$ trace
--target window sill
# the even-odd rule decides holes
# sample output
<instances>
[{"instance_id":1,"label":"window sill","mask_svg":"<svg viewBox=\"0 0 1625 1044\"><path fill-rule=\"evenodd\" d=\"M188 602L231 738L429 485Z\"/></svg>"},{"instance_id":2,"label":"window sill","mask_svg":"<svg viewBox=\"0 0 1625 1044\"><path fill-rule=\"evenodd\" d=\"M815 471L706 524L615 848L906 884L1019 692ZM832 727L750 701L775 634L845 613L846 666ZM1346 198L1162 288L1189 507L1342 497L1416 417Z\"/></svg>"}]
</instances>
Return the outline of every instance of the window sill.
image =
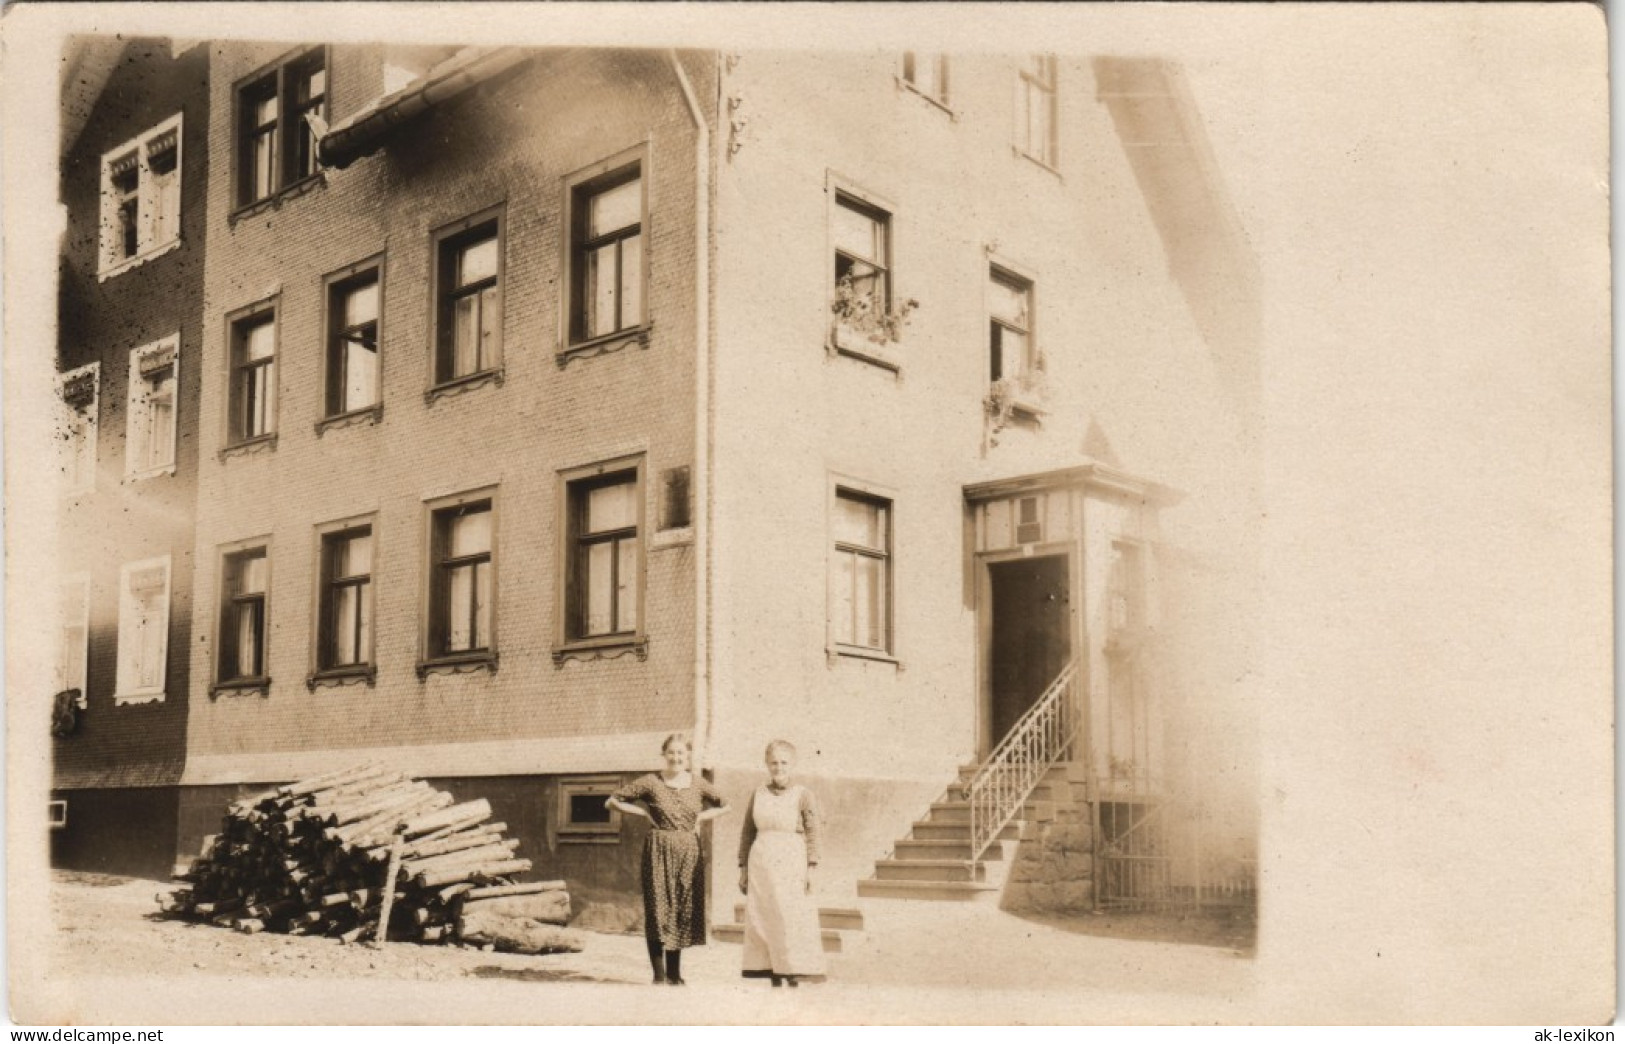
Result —
<instances>
[{"instance_id":1,"label":"window sill","mask_svg":"<svg viewBox=\"0 0 1625 1044\"><path fill-rule=\"evenodd\" d=\"M572 659L586 660L615 659L631 654L636 656L639 661L647 661L648 638L644 635L617 635L598 638L574 640L555 646L552 651L552 658L556 669L562 668L565 662Z\"/></svg>"},{"instance_id":2,"label":"window sill","mask_svg":"<svg viewBox=\"0 0 1625 1044\"><path fill-rule=\"evenodd\" d=\"M166 693L162 688L154 690L139 690L123 693L114 693L114 706L120 706L146 704L165 701ZM80 704L82 710L84 705Z\"/></svg>"},{"instance_id":3,"label":"window sill","mask_svg":"<svg viewBox=\"0 0 1625 1044\"><path fill-rule=\"evenodd\" d=\"M498 668L498 654L489 651L445 656L419 661L416 666L416 671L419 681L423 681L431 674L442 674L446 675L487 671L494 674Z\"/></svg>"},{"instance_id":4,"label":"window sill","mask_svg":"<svg viewBox=\"0 0 1625 1044\"><path fill-rule=\"evenodd\" d=\"M424 392L425 404L432 404L442 397L457 395L472 391L489 384L503 385L504 381L504 371L499 368L467 375L437 384Z\"/></svg>"},{"instance_id":5,"label":"window sill","mask_svg":"<svg viewBox=\"0 0 1625 1044\"><path fill-rule=\"evenodd\" d=\"M172 462L165 465L127 474L124 482L131 483L162 476L173 476L176 472L176 464Z\"/></svg>"},{"instance_id":6,"label":"window sill","mask_svg":"<svg viewBox=\"0 0 1625 1044\"><path fill-rule=\"evenodd\" d=\"M257 695L263 697L268 697L270 693L271 680L268 676L259 678L248 678L217 682L210 686L209 694L213 699L222 695L235 696Z\"/></svg>"},{"instance_id":7,"label":"window sill","mask_svg":"<svg viewBox=\"0 0 1625 1044\"><path fill-rule=\"evenodd\" d=\"M288 201L303 195L326 184L325 170L316 173L293 183L268 196L241 206L228 217L228 224L233 227L241 221L258 215L267 211L279 209Z\"/></svg>"},{"instance_id":8,"label":"window sill","mask_svg":"<svg viewBox=\"0 0 1625 1044\"><path fill-rule=\"evenodd\" d=\"M307 690L313 692L320 687L334 687L362 683L369 687L374 687L376 683L376 667L369 664L353 667L335 668L318 671L306 677Z\"/></svg>"},{"instance_id":9,"label":"window sill","mask_svg":"<svg viewBox=\"0 0 1625 1044\"><path fill-rule=\"evenodd\" d=\"M222 448L218 453L218 459L223 462L232 456L241 456L272 451L276 448L277 440L277 433L272 433L232 444Z\"/></svg>"},{"instance_id":10,"label":"window sill","mask_svg":"<svg viewBox=\"0 0 1625 1044\"><path fill-rule=\"evenodd\" d=\"M104 282L127 271L141 266L178 248L181 244L181 240L178 236L168 242L128 258L98 271L98 282Z\"/></svg>"},{"instance_id":11,"label":"window sill","mask_svg":"<svg viewBox=\"0 0 1625 1044\"><path fill-rule=\"evenodd\" d=\"M900 671L904 669L902 661L890 653L855 646L837 645L830 646L826 651L829 666L834 667L843 659L866 661L889 664Z\"/></svg>"},{"instance_id":12,"label":"window sill","mask_svg":"<svg viewBox=\"0 0 1625 1044\"><path fill-rule=\"evenodd\" d=\"M634 344L641 349L648 349L653 323L646 323L639 327L631 328L582 342L570 344L556 354L557 367L562 370L574 359L586 359L617 352Z\"/></svg>"},{"instance_id":13,"label":"window sill","mask_svg":"<svg viewBox=\"0 0 1625 1044\"><path fill-rule=\"evenodd\" d=\"M1017 146L1012 146L1012 150L1015 155L1029 162L1059 179L1062 179L1061 171L1055 166Z\"/></svg>"},{"instance_id":14,"label":"window sill","mask_svg":"<svg viewBox=\"0 0 1625 1044\"><path fill-rule=\"evenodd\" d=\"M879 367L900 376L903 362L886 342L878 342L848 326L837 324L832 326L828 348L830 354L849 357Z\"/></svg>"},{"instance_id":15,"label":"window sill","mask_svg":"<svg viewBox=\"0 0 1625 1044\"><path fill-rule=\"evenodd\" d=\"M562 844L582 844L615 845L620 843L619 830L607 831L588 831L577 829L573 830L564 828L560 828L557 832L557 841Z\"/></svg>"},{"instance_id":16,"label":"window sill","mask_svg":"<svg viewBox=\"0 0 1625 1044\"><path fill-rule=\"evenodd\" d=\"M649 546L650 551L662 550L691 545L694 539L692 525L678 528L658 531L650 537Z\"/></svg>"},{"instance_id":17,"label":"window sill","mask_svg":"<svg viewBox=\"0 0 1625 1044\"><path fill-rule=\"evenodd\" d=\"M894 79L899 89L915 96L928 103L945 114L952 120L956 122L961 118L959 112L950 106L945 100L923 92L917 86L897 75Z\"/></svg>"},{"instance_id":18,"label":"window sill","mask_svg":"<svg viewBox=\"0 0 1625 1044\"><path fill-rule=\"evenodd\" d=\"M366 424L375 425L381 422L383 407L381 403L372 406L323 418L315 423L315 432L319 438L327 431Z\"/></svg>"}]
</instances>

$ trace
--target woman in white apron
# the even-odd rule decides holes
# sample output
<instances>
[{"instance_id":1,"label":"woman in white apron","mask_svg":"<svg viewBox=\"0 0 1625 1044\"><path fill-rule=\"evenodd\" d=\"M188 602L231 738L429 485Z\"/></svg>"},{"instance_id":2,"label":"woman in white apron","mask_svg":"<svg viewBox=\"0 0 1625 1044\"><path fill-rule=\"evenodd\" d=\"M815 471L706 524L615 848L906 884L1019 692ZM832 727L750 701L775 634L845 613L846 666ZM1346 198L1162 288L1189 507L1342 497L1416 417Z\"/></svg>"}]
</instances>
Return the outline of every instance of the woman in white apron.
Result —
<instances>
[{"instance_id":1,"label":"woman in white apron","mask_svg":"<svg viewBox=\"0 0 1625 1044\"><path fill-rule=\"evenodd\" d=\"M770 781L755 791L745 815L740 847L741 889L746 895L743 977L771 979L774 986L797 986L800 981L822 981L826 972L818 910L811 896L811 871L819 859L819 823L815 800L806 788L790 783L796 749L785 740L769 743L765 756Z\"/></svg>"}]
</instances>

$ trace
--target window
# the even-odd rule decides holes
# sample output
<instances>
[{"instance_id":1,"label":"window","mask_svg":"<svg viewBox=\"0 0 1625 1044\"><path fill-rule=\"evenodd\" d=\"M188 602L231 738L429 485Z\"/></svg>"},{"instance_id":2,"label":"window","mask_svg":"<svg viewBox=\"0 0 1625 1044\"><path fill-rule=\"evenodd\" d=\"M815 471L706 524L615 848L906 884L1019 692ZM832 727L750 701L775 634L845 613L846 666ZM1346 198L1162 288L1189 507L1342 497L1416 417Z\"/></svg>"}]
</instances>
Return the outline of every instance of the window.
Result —
<instances>
[{"instance_id":1,"label":"window","mask_svg":"<svg viewBox=\"0 0 1625 1044\"><path fill-rule=\"evenodd\" d=\"M100 274L104 277L177 244L180 236L181 186L181 115L175 116L102 157L101 173Z\"/></svg>"},{"instance_id":2,"label":"window","mask_svg":"<svg viewBox=\"0 0 1625 1044\"><path fill-rule=\"evenodd\" d=\"M889 261L890 214L838 191L833 215L834 275L837 299L837 316L854 320L886 314L890 304Z\"/></svg>"},{"instance_id":3,"label":"window","mask_svg":"<svg viewBox=\"0 0 1625 1044\"><path fill-rule=\"evenodd\" d=\"M1056 137L1056 59L1050 55L1034 55L1020 70L1017 81L1016 118L1016 150L1050 168L1058 167Z\"/></svg>"},{"instance_id":4,"label":"window","mask_svg":"<svg viewBox=\"0 0 1625 1044\"><path fill-rule=\"evenodd\" d=\"M619 841L621 815L607 806L607 799L620 785L617 777L597 777L589 779L562 780L559 785L559 802L556 833L562 841L596 843L614 843Z\"/></svg>"},{"instance_id":5,"label":"window","mask_svg":"<svg viewBox=\"0 0 1625 1044\"><path fill-rule=\"evenodd\" d=\"M947 56L939 53L910 51L904 53L902 80L909 86L926 97L944 106L948 105L948 89L949 81Z\"/></svg>"},{"instance_id":6,"label":"window","mask_svg":"<svg viewBox=\"0 0 1625 1044\"><path fill-rule=\"evenodd\" d=\"M307 117L325 120L327 91L325 54L320 49L297 57L238 89L238 206L244 207L267 198L314 175L318 169L316 149L318 134Z\"/></svg>"},{"instance_id":7,"label":"window","mask_svg":"<svg viewBox=\"0 0 1625 1044\"><path fill-rule=\"evenodd\" d=\"M379 401L379 347L380 275L378 267L372 267L332 281L328 284L327 319L326 416L335 417L375 407Z\"/></svg>"},{"instance_id":8,"label":"window","mask_svg":"<svg viewBox=\"0 0 1625 1044\"><path fill-rule=\"evenodd\" d=\"M684 465L665 469L661 474L662 491L660 529L666 531L689 528L692 523L691 501L690 466Z\"/></svg>"},{"instance_id":9,"label":"window","mask_svg":"<svg viewBox=\"0 0 1625 1044\"><path fill-rule=\"evenodd\" d=\"M170 559L166 556L125 565L121 570L116 684L115 699L117 703L147 702L164 699L170 590Z\"/></svg>"},{"instance_id":10,"label":"window","mask_svg":"<svg viewBox=\"0 0 1625 1044\"><path fill-rule=\"evenodd\" d=\"M179 334L130 352L126 444L126 478L137 479L174 471L176 460L176 438Z\"/></svg>"},{"instance_id":11,"label":"window","mask_svg":"<svg viewBox=\"0 0 1625 1044\"><path fill-rule=\"evenodd\" d=\"M87 671L89 595L90 582L88 576L76 576L63 581L60 587L58 608L59 620L56 678L56 691L78 690L77 705L83 709L87 702L88 682Z\"/></svg>"},{"instance_id":12,"label":"window","mask_svg":"<svg viewBox=\"0 0 1625 1044\"><path fill-rule=\"evenodd\" d=\"M637 469L632 468L578 480L569 484L570 540L568 634L569 639L630 638L638 633L641 593L639 531L641 507Z\"/></svg>"},{"instance_id":13,"label":"window","mask_svg":"<svg viewBox=\"0 0 1625 1044\"><path fill-rule=\"evenodd\" d=\"M371 665L373 642L372 562L373 558L373 538L371 525L359 525L324 534L321 539L320 584L317 673L359 673Z\"/></svg>"},{"instance_id":14,"label":"window","mask_svg":"<svg viewBox=\"0 0 1625 1044\"><path fill-rule=\"evenodd\" d=\"M70 494L86 493L94 489L97 458L97 442L99 403L99 363L92 363L61 375L58 379L59 393L59 411L58 436L62 444L61 468L66 492Z\"/></svg>"},{"instance_id":15,"label":"window","mask_svg":"<svg viewBox=\"0 0 1625 1044\"><path fill-rule=\"evenodd\" d=\"M219 686L243 686L268 684L268 661L267 657L269 572L268 549L262 545L233 551L223 555L220 611L219 654L217 681Z\"/></svg>"},{"instance_id":16,"label":"window","mask_svg":"<svg viewBox=\"0 0 1625 1044\"><path fill-rule=\"evenodd\" d=\"M990 270L989 294L990 304L990 381L1006 380L1020 388L1034 376L1036 356L1031 327L1033 283L996 267Z\"/></svg>"},{"instance_id":17,"label":"window","mask_svg":"<svg viewBox=\"0 0 1625 1044\"><path fill-rule=\"evenodd\" d=\"M68 800L48 800L48 821L50 829L66 829L68 821Z\"/></svg>"},{"instance_id":18,"label":"window","mask_svg":"<svg viewBox=\"0 0 1625 1044\"><path fill-rule=\"evenodd\" d=\"M572 291L570 342L588 341L640 327L644 324L644 200L641 164L636 162L574 185L571 195Z\"/></svg>"},{"instance_id":19,"label":"window","mask_svg":"<svg viewBox=\"0 0 1625 1044\"><path fill-rule=\"evenodd\" d=\"M501 360L502 320L501 272L502 258L499 218L493 217L442 231L437 238L437 349L435 355L435 384L443 384L497 369Z\"/></svg>"},{"instance_id":20,"label":"window","mask_svg":"<svg viewBox=\"0 0 1625 1044\"><path fill-rule=\"evenodd\" d=\"M275 433L277 385L276 359L277 343L276 313L272 307L263 308L233 321L230 328L232 364L230 394L230 424L229 441L234 444L267 437Z\"/></svg>"},{"instance_id":21,"label":"window","mask_svg":"<svg viewBox=\"0 0 1625 1044\"><path fill-rule=\"evenodd\" d=\"M892 651L891 630L891 501L844 488L837 488L834 500L831 617L833 640L837 646L888 654Z\"/></svg>"},{"instance_id":22,"label":"window","mask_svg":"<svg viewBox=\"0 0 1625 1044\"><path fill-rule=\"evenodd\" d=\"M492 499L485 497L447 505L431 512L430 601L428 627L428 656L431 661L452 658L488 658L493 651L494 541Z\"/></svg>"}]
</instances>

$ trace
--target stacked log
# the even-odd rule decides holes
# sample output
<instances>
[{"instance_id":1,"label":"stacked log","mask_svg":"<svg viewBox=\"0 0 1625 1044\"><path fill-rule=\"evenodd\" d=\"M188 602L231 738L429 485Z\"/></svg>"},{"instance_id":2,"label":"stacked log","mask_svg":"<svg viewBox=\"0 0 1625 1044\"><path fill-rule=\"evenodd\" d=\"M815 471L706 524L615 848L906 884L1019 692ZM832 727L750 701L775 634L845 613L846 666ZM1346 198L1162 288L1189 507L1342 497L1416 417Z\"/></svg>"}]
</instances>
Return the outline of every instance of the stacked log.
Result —
<instances>
[{"instance_id":1,"label":"stacked log","mask_svg":"<svg viewBox=\"0 0 1625 1044\"><path fill-rule=\"evenodd\" d=\"M375 765L363 765L286 785L229 806L219 833L205 838L200 856L180 879L189 885L158 896L159 907L172 915L252 933L263 931L336 936L348 943L377 937L381 911L388 910L388 940L457 941L467 916L488 929L493 916L562 926L569 918L569 897L563 881L515 883L514 878L531 870L531 861L516 856L518 841L503 837L507 825L491 821L492 807L483 799L460 803L426 783Z\"/></svg>"}]
</instances>

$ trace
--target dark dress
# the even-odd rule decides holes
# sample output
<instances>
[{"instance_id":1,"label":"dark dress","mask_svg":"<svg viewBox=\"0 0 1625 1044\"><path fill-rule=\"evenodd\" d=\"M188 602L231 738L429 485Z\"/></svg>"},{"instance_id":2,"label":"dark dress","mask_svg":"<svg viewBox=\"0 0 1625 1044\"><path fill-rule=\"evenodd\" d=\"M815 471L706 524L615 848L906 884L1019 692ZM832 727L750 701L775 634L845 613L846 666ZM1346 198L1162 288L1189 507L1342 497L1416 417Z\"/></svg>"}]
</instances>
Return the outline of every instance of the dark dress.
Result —
<instances>
[{"instance_id":1,"label":"dark dress","mask_svg":"<svg viewBox=\"0 0 1625 1044\"><path fill-rule=\"evenodd\" d=\"M705 909L705 868L702 848L695 828L697 817L704 808L723 805L720 795L711 784L695 774L689 786L676 790L654 773L638 779L615 792L614 797L626 803L643 803L653 821L642 855L645 937L668 951L705 944L707 928Z\"/></svg>"}]
</instances>

